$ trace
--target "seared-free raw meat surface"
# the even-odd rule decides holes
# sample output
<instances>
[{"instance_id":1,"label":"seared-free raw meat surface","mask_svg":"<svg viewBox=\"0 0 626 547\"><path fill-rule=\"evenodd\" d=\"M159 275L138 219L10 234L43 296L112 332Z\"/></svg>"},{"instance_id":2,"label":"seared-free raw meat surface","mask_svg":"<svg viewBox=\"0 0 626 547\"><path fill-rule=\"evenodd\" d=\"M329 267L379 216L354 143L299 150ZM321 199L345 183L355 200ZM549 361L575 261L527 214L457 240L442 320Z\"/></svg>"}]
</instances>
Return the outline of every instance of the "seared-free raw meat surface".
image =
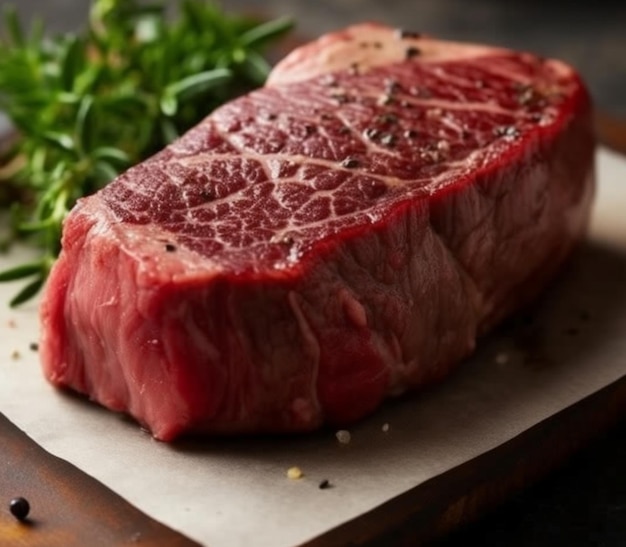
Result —
<instances>
[{"instance_id":1,"label":"seared-free raw meat surface","mask_svg":"<svg viewBox=\"0 0 626 547\"><path fill-rule=\"evenodd\" d=\"M307 431L325 424L345 425L371 413L385 398L442 379L474 349L477 337L536 295L552 278L584 234L592 201L594 148L588 94L576 73L563 63L502 49L441 41L366 23L324 37L293 52L276 67L266 87L223 106L171 146L122 175L102 191L79 202L64 225L63 250L48 282L41 309L43 332L41 350L45 374L53 384L82 392L106 407L132 415L158 438L167 441L188 432L242 433Z\"/></svg>"}]
</instances>

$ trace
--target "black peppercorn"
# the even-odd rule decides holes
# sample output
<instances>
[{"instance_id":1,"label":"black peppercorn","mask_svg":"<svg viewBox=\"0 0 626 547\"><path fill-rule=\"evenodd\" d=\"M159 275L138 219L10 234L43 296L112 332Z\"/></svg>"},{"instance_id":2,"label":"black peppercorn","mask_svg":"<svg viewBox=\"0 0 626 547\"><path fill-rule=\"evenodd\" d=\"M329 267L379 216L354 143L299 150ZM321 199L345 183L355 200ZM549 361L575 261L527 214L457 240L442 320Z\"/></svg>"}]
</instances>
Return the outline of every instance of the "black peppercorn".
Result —
<instances>
[{"instance_id":1,"label":"black peppercorn","mask_svg":"<svg viewBox=\"0 0 626 547\"><path fill-rule=\"evenodd\" d=\"M413 58L420 55L421 54L421 50L419 48L415 47L408 47L406 50L406 58L409 59Z\"/></svg>"},{"instance_id":2,"label":"black peppercorn","mask_svg":"<svg viewBox=\"0 0 626 547\"><path fill-rule=\"evenodd\" d=\"M165 246L166 253L167 252L172 252L176 251L176 246L170 243L167 243Z\"/></svg>"},{"instance_id":3,"label":"black peppercorn","mask_svg":"<svg viewBox=\"0 0 626 547\"><path fill-rule=\"evenodd\" d=\"M364 134L368 139L373 140L377 138L380 135L380 131L374 128L367 128L364 132Z\"/></svg>"},{"instance_id":4,"label":"black peppercorn","mask_svg":"<svg viewBox=\"0 0 626 547\"><path fill-rule=\"evenodd\" d=\"M12 515L17 519L21 521L26 519L30 511L30 505L28 501L23 497L17 497L12 499L9 504L9 508Z\"/></svg>"},{"instance_id":5,"label":"black peppercorn","mask_svg":"<svg viewBox=\"0 0 626 547\"><path fill-rule=\"evenodd\" d=\"M388 94L393 94L397 92L401 91L402 87L401 86L397 81L390 79L385 81L385 92Z\"/></svg>"},{"instance_id":6,"label":"black peppercorn","mask_svg":"<svg viewBox=\"0 0 626 547\"><path fill-rule=\"evenodd\" d=\"M341 162L341 166L345 168L354 168L359 167L360 163L356 158L352 158L350 157L345 159Z\"/></svg>"},{"instance_id":7,"label":"black peppercorn","mask_svg":"<svg viewBox=\"0 0 626 547\"><path fill-rule=\"evenodd\" d=\"M327 479L323 479L319 484L319 489L327 489L331 486L329 480Z\"/></svg>"},{"instance_id":8,"label":"black peppercorn","mask_svg":"<svg viewBox=\"0 0 626 547\"><path fill-rule=\"evenodd\" d=\"M385 146L393 147L396 143L396 137L392 134L388 133L381 137L381 143Z\"/></svg>"},{"instance_id":9,"label":"black peppercorn","mask_svg":"<svg viewBox=\"0 0 626 547\"><path fill-rule=\"evenodd\" d=\"M386 93L382 95L381 95L376 103L382 106L386 106L392 104L394 101L394 99L390 94Z\"/></svg>"},{"instance_id":10,"label":"black peppercorn","mask_svg":"<svg viewBox=\"0 0 626 547\"><path fill-rule=\"evenodd\" d=\"M342 92L335 92L331 93L331 98L337 102L339 104L345 104L349 102L349 98L347 94Z\"/></svg>"},{"instance_id":11,"label":"black peppercorn","mask_svg":"<svg viewBox=\"0 0 626 547\"><path fill-rule=\"evenodd\" d=\"M514 139L519 136L519 130L514 126L501 126L494 128L493 132L495 136L504 137L510 139Z\"/></svg>"},{"instance_id":12,"label":"black peppercorn","mask_svg":"<svg viewBox=\"0 0 626 547\"><path fill-rule=\"evenodd\" d=\"M398 118L395 114L389 113L379 115L376 121L381 124L394 124L398 122Z\"/></svg>"}]
</instances>

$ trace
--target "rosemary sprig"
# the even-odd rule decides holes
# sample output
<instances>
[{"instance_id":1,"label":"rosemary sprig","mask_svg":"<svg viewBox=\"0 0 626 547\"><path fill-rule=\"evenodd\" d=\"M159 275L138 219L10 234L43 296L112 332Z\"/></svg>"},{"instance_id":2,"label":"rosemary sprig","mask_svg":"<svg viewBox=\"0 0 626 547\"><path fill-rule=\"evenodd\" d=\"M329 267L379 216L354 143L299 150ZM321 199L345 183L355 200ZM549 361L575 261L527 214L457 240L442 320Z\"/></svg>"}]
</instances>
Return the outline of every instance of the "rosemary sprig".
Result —
<instances>
[{"instance_id":1,"label":"rosemary sprig","mask_svg":"<svg viewBox=\"0 0 626 547\"><path fill-rule=\"evenodd\" d=\"M10 301L13 307L35 296L43 284L59 252L62 221L76 200L102 187L123 170L156 152L224 102L263 83L270 68L263 54L266 48L289 30L291 23L287 18L261 23L246 17L224 13L216 4L199 0L179 0L173 17L168 17L163 0L147 4L139 0L93 0L85 31L48 38L40 21L26 31L12 8L5 9L0 38L0 107L10 118L19 135L0 167L0 206L11 210L12 228L8 243L24 236L41 246L41 257L37 261L0 272L0 282L28 278L27 285Z\"/></svg>"}]
</instances>

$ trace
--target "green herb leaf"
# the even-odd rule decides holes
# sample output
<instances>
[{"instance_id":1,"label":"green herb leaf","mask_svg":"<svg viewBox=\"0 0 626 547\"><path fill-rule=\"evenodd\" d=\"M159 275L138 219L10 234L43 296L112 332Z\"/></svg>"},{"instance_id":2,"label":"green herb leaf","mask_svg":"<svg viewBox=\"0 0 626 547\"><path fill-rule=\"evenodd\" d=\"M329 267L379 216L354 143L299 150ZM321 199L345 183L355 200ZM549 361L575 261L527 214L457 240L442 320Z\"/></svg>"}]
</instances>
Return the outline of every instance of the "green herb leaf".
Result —
<instances>
[{"instance_id":1,"label":"green herb leaf","mask_svg":"<svg viewBox=\"0 0 626 547\"><path fill-rule=\"evenodd\" d=\"M231 71L224 68L219 68L213 70L207 71L187 77L175 83L168 85L165 91L166 96L170 96L175 97L178 101L192 98L211 89L221 85L231 79L232 75Z\"/></svg>"},{"instance_id":2,"label":"green herb leaf","mask_svg":"<svg viewBox=\"0 0 626 547\"><path fill-rule=\"evenodd\" d=\"M24 45L24 35L21 24L18 18L16 10L14 6L10 5L4 8L4 21L8 42L11 45L15 47L20 47Z\"/></svg>"},{"instance_id":3,"label":"green herb leaf","mask_svg":"<svg viewBox=\"0 0 626 547\"><path fill-rule=\"evenodd\" d=\"M168 117L172 117L176 115L178 108L178 100L175 94L170 93L166 90L164 95L160 101L160 109L164 116Z\"/></svg>"},{"instance_id":4,"label":"green herb leaf","mask_svg":"<svg viewBox=\"0 0 626 547\"><path fill-rule=\"evenodd\" d=\"M270 70L270 64L259 54L253 51L248 53L242 64L243 71L250 80L258 82L260 86L268 77Z\"/></svg>"},{"instance_id":5,"label":"green herb leaf","mask_svg":"<svg viewBox=\"0 0 626 547\"><path fill-rule=\"evenodd\" d=\"M98 161L94 167L94 173L97 178L97 180L105 184L118 176L119 172L111 163L104 161Z\"/></svg>"},{"instance_id":6,"label":"green herb leaf","mask_svg":"<svg viewBox=\"0 0 626 547\"><path fill-rule=\"evenodd\" d=\"M52 131L47 131L41 135L41 139L50 145L64 151L73 151L75 147L75 143L73 138L69 134L60 133Z\"/></svg>"},{"instance_id":7,"label":"green herb leaf","mask_svg":"<svg viewBox=\"0 0 626 547\"><path fill-rule=\"evenodd\" d=\"M275 20L263 23L251 29L243 34L240 39L240 44L248 48L253 46L256 47L267 43L286 34L293 26L293 20L287 17L283 17Z\"/></svg>"},{"instance_id":8,"label":"green herb leaf","mask_svg":"<svg viewBox=\"0 0 626 547\"><path fill-rule=\"evenodd\" d=\"M130 162L130 158L128 154L124 151L117 148L111 147L104 147L104 146L94 150L92 153L92 157L101 160L108 160L122 165L126 165Z\"/></svg>"},{"instance_id":9,"label":"green herb leaf","mask_svg":"<svg viewBox=\"0 0 626 547\"><path fill-rule=\"evenodd\" d=\"M80 150L86 154L92 147L93 142L96 136L95 133L96 132L94 111L94 98L89 95L85 95L82 99L79 106L76 119L75 132L75 138Z\"/></svg>"},{"instance_id":10,"label":"green herb leaf","mask_svg":"<svg viewBox=\"0 0 626 547\"><path fill-rule=\"evenodd\" d=\"M40 262L32 262L15 267L10 269L4 270L0 272L0 282L5 282L12 281L28 277L41 272L42 267Z\"/></svg>"},{"instance_id":11,"label":"green herb leaf","mask_svg":"<svg viewBox=\"0 0 626 547\"><path fill-rule=\"evenodd\" d=\"M82 65L84 50L84 44L75 36L70 36L64 45L60 61L61 66L60 68L61 72L60 77L62 86L65 91L70 92L74 91L75 80L75 76L82 69Z\"/></svg>"},{"instance_id":12,"label":"green herb leaf","mask_svg":"<svg viewBox=\"0 0 626 547\"><path fill-rule=\"evenodd\" d=\"M40 291L43 286L45 282L45 277L41 276L43 277L39 277L32 282L28 284L21 290L17 294L10 302L9 305L12 307L16 307L26 302L32 298Z\"/></svg>"}]
</instances>

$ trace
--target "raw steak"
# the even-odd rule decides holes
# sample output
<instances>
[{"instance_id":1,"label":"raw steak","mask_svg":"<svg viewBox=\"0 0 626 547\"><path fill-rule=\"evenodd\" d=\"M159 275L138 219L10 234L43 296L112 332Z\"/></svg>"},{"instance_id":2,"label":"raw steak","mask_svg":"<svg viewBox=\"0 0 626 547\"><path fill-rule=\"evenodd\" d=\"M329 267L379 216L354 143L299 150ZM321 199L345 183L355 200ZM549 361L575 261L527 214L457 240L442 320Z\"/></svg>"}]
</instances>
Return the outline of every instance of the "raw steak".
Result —
<instances>
[{"instance_id":1,"label":"raw steak","mask_svg":"<svg viewBox=\"0 0 626 547\"><path fill-rule=\"evenodd\" d=\"M442 379L474 349L477 337L536 295L550 280L585 233L594 188L594 152L589 97L577 74L563 63L503 49L445 42L366 23L326 36L293 52L275 68L267 86L220 108L182 138L152 158L125 173L98 194L80 201L65 222L62 252L49 280L41 308L43 365L50 382L84 393L104 406L131 414L159 439L169 441L184 433L296 432L352 422L372 412L386 398Z\"/></svg>"}]
</instances>

